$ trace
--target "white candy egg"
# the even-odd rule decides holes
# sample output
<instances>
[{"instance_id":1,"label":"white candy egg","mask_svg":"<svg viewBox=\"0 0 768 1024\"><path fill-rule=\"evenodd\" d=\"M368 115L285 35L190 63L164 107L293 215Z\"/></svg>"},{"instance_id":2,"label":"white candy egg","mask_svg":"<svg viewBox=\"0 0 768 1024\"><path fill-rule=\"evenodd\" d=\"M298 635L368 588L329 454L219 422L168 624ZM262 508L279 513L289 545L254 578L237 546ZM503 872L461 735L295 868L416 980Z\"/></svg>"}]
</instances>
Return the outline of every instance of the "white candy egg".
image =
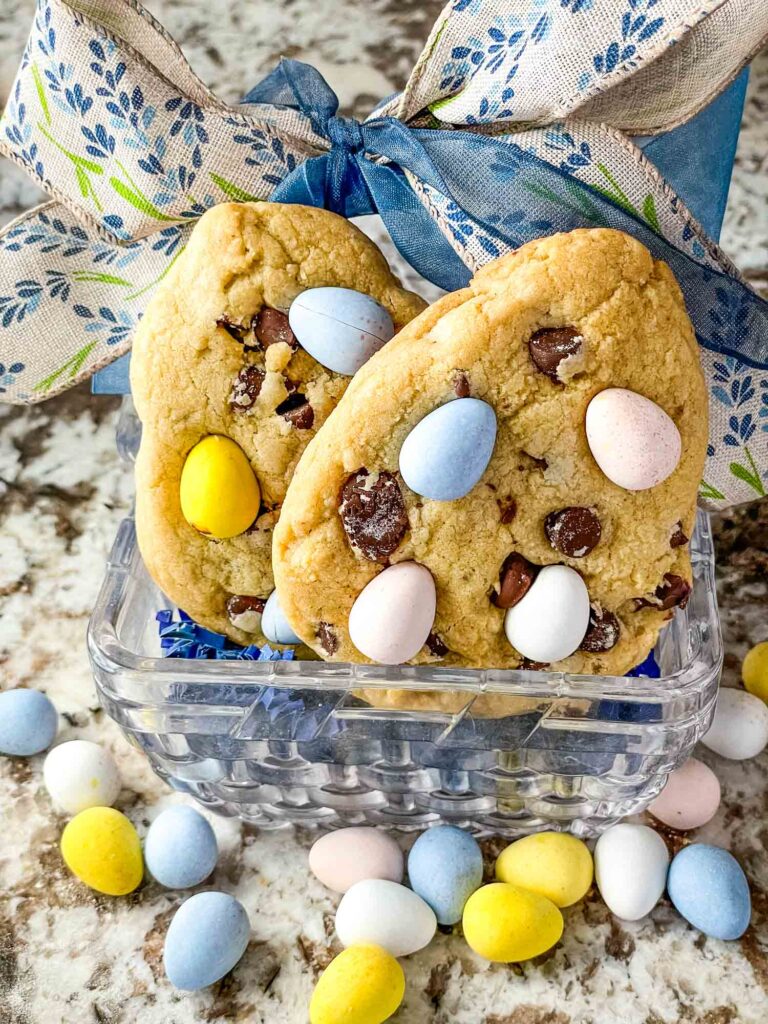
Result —
<instances>
[{"instance_id":1,"label":"white candy egg","mask_svg":"<svg viewBox=\"0 0 768 1024\"><path fill-rule=\"evenodd\" d=\"M718 696L714 718L711 727L702 740L705 745L722 757L734 760L743 760L757 756L768 744L768 707L761 699L750 693L740 689L721 687Z\"/></svg>"},{"instance_id":2,"label":"white candy egg","mask_svg":"<svg viewBox=\"0 0 768 1024\"><path fill-rule=\"evenodd\" d=\"M602 471L612 482L625 489L633 491L651 488L662 482L676 469L681 457L682 445L680 434L674 422L662 408L649 399L633 391L617 388L608 388L597 394L589 403L585 421L587 440L593 456Z\"/></svg>"},{"instance_id":3,"label":"white candy egg","mask_svg":"<svg viewBox=\"0 0 768 1024\"><path fill-rule=\"evenodd\" d=\"M423 566L411 561L395 564L385 569L366 585L352 607L349 618L349 633L353 644L360 652L373 661L383 664L401 664L414 657L425 643L434 621L436 606L436 589L431 573Z\"/></svg>"},{"instance_id":4,"label":"white candy egg","mask_svg":"<svg viewBox=\"0 0 768 1024\"><path fill-rule=\"evenodd\" d=\"M628 921L639 920L652 910L664 892L669 864L669 856L666 845L657 832L647 826L627 823L621 823L610 828L600 836L594 851L595 878L603 899L611 911L618 917Z\"/></svg>"},{"instance_id":5,"label":"white candy egg","mask_svg":"<svg viewBox=\"0 0 768 1024\"><path fill-rule=\"evenodd\" d=\"M590 607L588 591L580 575L568 566L553 565L542 568L525 596L506 612L504 626L509 643L524 657L536 662L551 663L567 657L578 649L585 635L589 622Z\"/></svg>"},{"instance_id":6,"label":"white candy egg","mask_svg":"<svg viewBox=\"0 0 768 1024\"><path fill-rule=\"evenodd\" d=\"M390 314L371 297L351 289L336 287L322 287L305 290L293 302L289 311L290 326L302 347L315 359L328 369L341 374L351 376L380 348L394 336L395 330Z\"/></svg>"},{"instance_id":7,"label":"white candy egg","mask_svg":"<svg viewBox=\"0 0 768 1024\"><path fill-rule=\"evenodd\" d=\"M53 802L60 808L73 816L91 807L110 807L117 798L121 787L119 772L112 754L95 743L83 740L73 740L59 745L48 753L43 766L43 777L46 788Z\"/></svg>"},{"instance_id":8,"label":"white candy egg","mask_svg":"<svg viewBox=\"0 0 768 1024\"><path fill-rule=\"evenodd\" d=\"M395 957L407 956L428 945L436 932L437 920L433 911L423 899L410 889L391 881L376 879L362 880L352 886L343 897L337 910L335 922L337 934L345 947L360 943L379 945Z\"/></svg>"}]
</instances>

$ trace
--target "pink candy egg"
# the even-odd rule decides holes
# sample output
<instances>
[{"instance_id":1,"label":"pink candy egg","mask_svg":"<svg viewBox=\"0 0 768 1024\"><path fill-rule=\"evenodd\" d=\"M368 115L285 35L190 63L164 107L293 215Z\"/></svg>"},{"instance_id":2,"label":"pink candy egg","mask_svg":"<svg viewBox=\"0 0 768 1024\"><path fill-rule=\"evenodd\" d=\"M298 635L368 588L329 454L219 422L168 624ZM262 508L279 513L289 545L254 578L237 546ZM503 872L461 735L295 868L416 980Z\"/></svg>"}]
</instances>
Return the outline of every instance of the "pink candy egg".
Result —
<instances>
[{"instance_id":1,"label":"pink candy egg","mask_svg":"<svg viewBox=\"0 0 768 1024\"><path fill-rule=\"evenodd\" d=\"M322 884L338 893L345 893L356 883L365 880L378 879L401 883L404 871L404 861L402 852L396 841L388 834L372 827L350 827L326 834L315 842L309 852L309 865L312 872Z\"/></svg>"},{"instance_id":2,"label":"pink candy egg","mask_svg":"<svg viewBox=\"0 0 768 1024\"><path fill-rule=\"evenodd\" d=\"M719 782L716 776L706 764L694 758L690 758L685 764L671 773L665 787L659 796L649 805L648 810L655 818L670 827L681 830L689 830L702 826L711 820L717 812L720 802L721 791Z\"/></svg>"},{"instance_id":3,"label":"pink candy egg","mask_svg":"<svg viewBox=\"0 0 768 1024\"><path fill-rule=\"evenodd\" d=\"M671 475L680 461L682 446L680 434L674 422L662 408L644 396L626 389L608 388L596 395L590 402L586 412L586 435L592 454L601 470L612 482L625 489L635 491L654 487Z\"/></svg>"},{"instance_id":4,"label":"pink candy egg","mask_svg":"<svg viewBox=\"0 0 768 1024\"><path fill-rule=\"evenodd\" d=\"M349 616L349 633L353 644L363 655L380 664L401 664L415 656L424 644L433 625L436 607L436 591L432 574L423 566L409 560L387 568L369 582L356 599Z\"/></svg>"}]
</instances>

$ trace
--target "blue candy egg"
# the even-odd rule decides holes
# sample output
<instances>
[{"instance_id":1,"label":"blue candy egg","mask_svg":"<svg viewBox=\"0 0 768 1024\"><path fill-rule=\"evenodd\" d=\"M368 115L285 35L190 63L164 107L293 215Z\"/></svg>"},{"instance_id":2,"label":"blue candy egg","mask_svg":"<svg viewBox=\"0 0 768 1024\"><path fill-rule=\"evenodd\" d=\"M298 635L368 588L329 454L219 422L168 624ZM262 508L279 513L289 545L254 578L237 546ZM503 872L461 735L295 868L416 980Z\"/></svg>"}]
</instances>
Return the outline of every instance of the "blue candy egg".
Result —
<instances>
[{"instance_id":1,"label":"blue candy egg","mask_svg":"<svg viewBox=\"0 0 768 1024\"><path fill-rule=\"evenodd\" d=\"M302 641L293 631L280 606L276 589L268 598L262 614L261 628L264 635L270 642L284 644L298 644Z\"/></svg>"},{"instance_id":2,"label":"blue candy egg","mask_svg":"<svg viewBox=\"0 0 768 1024\"><path fill-rule=\"evenodd\" d=\"M247 913L241 903L225 892L205 891L194 895L183 903L171 921L166 938L164 952L164 967L169 980L176 988L192 991L204 988L214 983L234 968L245 952L250 937L250 925Z\"/></svg>"},{"instance_id":3,"label":"blue candy egg","mask_svg":"<svg viewBox=\"0 0 768 1024\"><path fill-rule=\"evenodd\" d=\"M414 844L408 857L408 876L411 887L433 910L440 924L453 925L461 919L464 906L469 897L482 884L483 870L482 855L478 844L470 834L453 826L436 826L423 833Z\"/></svg>"},{"instance_id":4,"label":"blue candy egg","mask_svg":"<svg viewBox=\"0 0 768 1024\"><path fill-rule=\"evenodd\" d=\"M461 398L442 405L426 416L410 431L401 448L399 459L400 472L408 487L421 496L440 501L451 501L465 496L478 482L488 466L496 439L496 418L494 410L485 402L472 398Z\"/></svg>"},{"instance_id":5,"label":"blue candy egg","mask_svg":"<svg viewBox=\"0 0 768 1024\"><path fill-rule=\"evenodd\" d=\"M54 706L48 697L38 691L27 689L13 689L0 693L0 754L16 756L28 756L40 753L51 745L56 735L58 724L58 716Z\"/></svg>"},{"instance_id":6,"label":"blue candy egg","mask_svg":"<svg viewBox=\"0 0 768 1024\"><path fill-rule=\"evenodd\" d=\"M311 356L328 369L341 374L351 376L379 349L394 336L395 330L390 314L371 297L355 290L338 287L323 287L306 290L294 300L289 311L289 324L300 344Z\"/></svg>"},{"instance_id":7,"label":"blue candy egg","mask_svg":"<svg viewBox=\"0 0 768 1024\"><path fill-rule=\"evenodd\" d=\"M152 876L165 887L178 889L189 888L202 882L212 873L218 858L218 848L215 834L210 824L199 812L188 806L176 806L163 811L151 824L145 840L145 862Z\"/></svg>"},{"instance_id":8,"label":"blue candy egg","mask_svg":"<svg viewBox=\"0 0 768 1024\"><path fill-rule=\"evenodd\" d=\"M668 894L679 913L693 926L708 936L725 940L738 939L748 929L751 913L751 902L748 882L740 865L728 851L711 845L696 843L682 849L672 861L667 882Z\"/></svg>"}]
</instances>

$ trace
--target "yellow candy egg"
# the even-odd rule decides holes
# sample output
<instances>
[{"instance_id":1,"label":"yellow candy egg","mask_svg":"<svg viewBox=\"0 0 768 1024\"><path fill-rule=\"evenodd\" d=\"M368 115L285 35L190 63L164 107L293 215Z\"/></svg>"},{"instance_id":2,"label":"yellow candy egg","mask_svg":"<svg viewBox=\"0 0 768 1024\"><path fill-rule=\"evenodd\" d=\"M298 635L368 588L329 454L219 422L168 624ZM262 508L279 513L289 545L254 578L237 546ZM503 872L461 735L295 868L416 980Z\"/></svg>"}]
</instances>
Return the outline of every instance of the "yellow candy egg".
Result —
<instances>
[{"instance_id":1,"label":"yellow candy egg","mask_svg":"<svg viewBox=\"0 0 768 1024\"><path fill-rule=\"evenodd\" d=\"M504 882L496 882L482 887L474 892L465 905L462 922L465 939L473 950L487 960L506 963L524 961L544 953L559 941L563 930L563 919L559 909L548 899L538 894Z\"/></svg>"},{"instance_id":2,"label":"yellow candy egg","mask_svg":"<svg viewBox=\"0 0 768 1024\"><path fill-rule=\"evenodd\" d=\"M142 881L143 867L141 844L134 826L121 812L109 807L92 807L81 812L66 825L61 840L61 850L64 861L76 877L96 891L115 896L125 895L136 889Z\"/></svg>"},{"instance_id":3,"label":"yellow candy egg","mask_svg":"<svg viewBox=\"0 0 768 1024\"><path fill-rule=\"evenodd\" d=\"M187 456L181 475L180 486L180 500L182 513L189 524L202 533L220 539L237 536L249 528L258 515L261 497L259 484L248 460L241 448L231 439L217 435L209 435L193 447Z\"/></svg>"},{"instance_id":4,"label":"yellow candy egg","mask_svg":"<svg viewBox=\"0 0 768 1024\"><path fill-rule=\"evenodd\" d=\"M380 1024L394 1014L403 999L405 987L404 973L398 961L379 946L371 944L351 945L334 959L320 977L310 1003L310 1024Z\"/></svg>"},{"instance_id":5,"label":"yellow candy egg","mask_svg":"<svg viewBox=\"0 0 768 1024\"><path fill-rule=\"evenodd\" d=\"M746 690L767 703L768 703L768 640L754 646L745 656L742 666L742 677Z\"/></svg>"},{"instance_id":6,"label":"yellow candy egg","mask_svg":"<svg viewBox=\"0 0 768 1024\"><path fill-rule=\"evenodd\" d=\"M582 899L591 886L593 878L593 862L591 853L584 842L571 835L553 832L543 832L525 837L513 843L502 852L497 860L495 871L497 879L537 893L552 901L558 907L567 907Z\"/></svg>"}]
</instances>

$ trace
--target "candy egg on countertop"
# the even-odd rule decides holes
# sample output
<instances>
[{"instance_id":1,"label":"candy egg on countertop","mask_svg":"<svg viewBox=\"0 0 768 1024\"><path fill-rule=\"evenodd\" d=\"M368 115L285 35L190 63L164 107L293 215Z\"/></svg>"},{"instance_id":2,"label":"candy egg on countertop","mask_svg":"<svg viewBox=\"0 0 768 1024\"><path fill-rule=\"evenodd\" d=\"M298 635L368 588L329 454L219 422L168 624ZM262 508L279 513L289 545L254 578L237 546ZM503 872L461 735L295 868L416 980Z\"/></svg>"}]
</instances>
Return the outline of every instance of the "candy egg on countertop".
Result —
<instances>
[{"instance_id":1,"label":"candy egg on countertop","mask_svg":"<svg viewBox=\"0 0 768 1024\"><path fill-rule=\"evenodd\" d=\"M61 744L50 751L44 760L43 775L46 788L54 803L65 812L74 815L88 808L98 806L107 807L112 805L120 794L121 782L116 762L110 752L93 742L82 740L73 740Z\"/></svg>"},{"instance_id":2,"label":"candy egg on countertop","mask_svg":"<svg viewBox=\"0 0 768 1024\"><path fill-rule=\"evenodd\" d=\"M654 908L664 891L669 863L669 855L663 839L649 826L621 823L610 828L598 838L594 853L596 881L602 897L609 908L617 917L629 921L639 920Z\"/></svg>"},{"instance_id":3,"label":"candy egg on countertop","mask_svg":"<svg viewBox=\"0 0 768 1024\"><path fill-rule=\"evenodd\" d=\"M194 886L204 881L215 868L218 857L218 847L214 831L205 817L193 808L181 805L165 809L152 823L145 838L144 853L147 869L159 883L169 888L182 889Z\"/></svg>"},{"instance_id":4,"label":"candy egg on countertop","mask_svg":"<svg viewBox=\"0 0 768 1024\"><path fill-rule=\"evenodd\" d=\"M113 896L125 895L135 890L143 879L143 864L140 840L132 823L120 812L110 807L91 807L81 812L67 824L61 838L61 852L66 865L78 879L96 891Z\"/></svg>"},{"instance_id":5,"label":"candy egg on countertop","mask_svg":"<svg viewBox=\"0 0 768 1024\"><path fill-rule=\"evenodd\" d=\"M706 746L722 757L733 760L743 760L757 756L768 745L768 706L756 696L743 690L721 686L718 695L716 709L711 727L701 740Z\"/></svg>"},{"instance_id":6,"label":"candy egg on countertop","mask_svg":"<svg viewBox=\"0 0 768 1024\"><path fill-rule=\"evenodd\" d=\"M262 614L261 623L261 628L264 635L270 642L282 644L300 644L302 640L295 634L281 608L276 590L274 590L268 598Z\"/></svg>"},{"instance_id":7,"label":"candy egg on countertop","mask_svg":"<svg viewBox=\"0 0 768 1024\"><path fill-rule=\"evenodd\" d=\"M475 839L469 833L451 825L441 825L430 828L419 836L410 851L407 864L409 881L412 888L433 910L440 925L452 925L460 920L465 904L469 897L482 883L483 873L482 853Z\"/></svg>"},{"instance_id":8,"label":"candy egg on countertop","mask_svg":"<svg viewBox=\"0 0 768 1024\"><path fill-rule=\"evenodd\" d=\"M398 883L402 881L404 869L403 853L394 838L385 832L372 827L360 826L341 829L325 834L314 843L309 852L309 868L321 883L337 893L345 893L358 882L367 879L383 879Z\"/></svg>"},{"instance_id":9,"label":"candy egg on countertop","mask_svg":"<svg viewBox=\"0 0 768 1024\"><path fill-rule=\"evenodd\" d=\"M736 859L726 850L706 844L691 844L680 851L672 861L667 884L669 896L679 913L693 926L708 936L724 940L734 940L740 938L749 926L751 914L751 901L749 887L745 874Z\"/></svg>"},{"instance_id":10,"label":"candy egg on countertop","mask_svg":"<svg viewBox=\"0 0 768 1024\"><path fill-rule=\"evenodd\" d=\"M250 935L250 922L246 911L240 902L230 895L219 891L205 891L193 895L182 904L170 922L164 946L164 965L167 977L176 988L191 991L199 990L213 984L235 967L246 950Z\"/></svg>"},{"instance_id":11,"label":"candy egg on countertop","mask_svg":"<svg viewBox=\"0 0 768 1024\"><path fill-rule=\"evenodd\" d=\"M395 1013L404 998L405 980L402 968L396 959L379 946L365 944L351 946L338 955L328 966L318 981L311 999L309 1014L311 1024L381 1024Z\"/></svg>"},{"instance_id":12,"label":"candy egg on countertop","mask_svg":"<svg viewBox=\"0 0 768 1024\"><path fill-rule=\"evenodd\" d=\"M451 501L465 496L478 482L488 466L495 443L497 427L495 411L488 403L474 398L466 397L450 401L432 411L414 426L403 442L399 457L399 467L403 480L411 490L424 497L439 501Z\"/></svg>"},{"instance_id":13,"label":"candy egg on countertop","mask_svg":"<svg viewBox=\"0 0 768 1024\"><path fill-rule=\"evenodd\" d=\"M704 763L692 757L688 761L669 775L664 788L660 794L647 808L648 812L667 826L684 831L700 827L710 821L718 810L721 793L720 784L714 772Z\"/></svg>"},{"instance_id":14,"label":"candy egg on countertop","mask_svg":"<svg viewBox=\"0 0 768 1024\"><path fill-rule=\"evenodd\" d=\"M763 701L768 703L768 640L754 645L744 658L742 665L742 677L746 690Z\"/></svg>"},{"instance_id":15,"label":"candy egg on countertop","mask_svg":"<svg viewBox=\"0 0 768 1024\"><path fill-rule=\"evenodd\" d=\"M544 896L560 908L570 906L583 898L591 886L593 877L593 862L591 853L585 843L576 837L565 833L542 832L530 835L516 841L502 851L496 862L495 871L497 879Z\"/></svg>"},{"instance_id":16,"label":"candy egg on countertop","mask_svg":"<svg viewBox=\"0 0 768 1024\"><path fill-rule=\"evenodd\" d=\"M463 912L462 925L465 939L474 951L489 961L507 963L524 961L543 954L560 940L563 930L563 918L559 909L547 898L537 893L503 882L495 882L477 889L469 898Z\"/></svg>"},{"instance_id":17,"label":"candy egg on countertop","mask_svg":"<svg viewBox=\"0 0 768 1024\"><path fill-rule=\"evenodd\" d=\"M395 957L406 956L427 946L435 934L437 922L434 912L414 891L395 882L379 879L368 879L356 883L343 896L336 913L335 924L337 935L345 947L363 943L378 945Z\"/></svg>"},{"instance_id":18,"label":"candy egg on countertop","mask_svg":"<svg viewBox=\"0 0 768 1024\"><path fill-rule=\"evenodd\" d=\"M351 641L362 654L379 664L402 664L415 656L423 646L433 626L436 608L436 592L434 580L429 570L413 561L406 561L389 566L370 581L357 597L350 612L348 626Z\"/></svg>"},{"instance_id":19,"label":"candy egg on countertop","mask_svg":"<svg viewBox=\"0 0 768 1024\"><path fill-rule=\"evenodd\" d=\"M677 426L665 411L653 401L635 392L619 388L607 388L593 397L587 408L585 423L588 444L597 464L608 479L626 490L644 490L658 485L676 469L682 455L682 442Z\"/></svg>"},{"instance_id":20,"label":"candy egg on countertop","mask_svg":"<svg viewBox=\"0 0 768 1024\"><path fill-rule=\"evenodd\" d=\"M36 690L19 688L0 692L0 754L15 756L30 756L40 753L49 747L55 738L58 726L58 716L54 706L48 697Z\"/></svg>"},{"instance_id":21,"label":"candy egg on countertop","mask_svg":"<svg viewBox=\"0 0 768 1024\"><path fill-rule=\"evenodd\" d=\"M521 600L506 611L504 622L505 633L511 645L524 657L536 662L548 664L565 658L576 651L583 640L589 624L590 608L589 594L582 578L575 570L563 565L550 565L542 568Z\"/></svg>"},{"instance_id":22,"label":"candy egg on countertop","mask_svg":"<svg viewBox=\"0 0 768 1024\"><path fill-rule=\"evenodd\" d=\"M351 377L379 349L394 336L395 330L390 313L369 296L351 289L336 287L319 287L304 291L294 299L288 314L290 326L302 347L319 363L334 372Z\"/></svg>"},{"instance_id":23,"label":"candy egg on countertop","mask_svg":"<svg viewBox=\"0 0 768 1024\"><path fill-rule=\"evenodd\" d=\"M258 515L261 497L259 484L245 453L232 439L218 435L209 435L196 444L187 455L180 477L180 503L182 513L187 522L201 533L220 539L238 536L250 527Z\"/></svg>"}]
</instances>

